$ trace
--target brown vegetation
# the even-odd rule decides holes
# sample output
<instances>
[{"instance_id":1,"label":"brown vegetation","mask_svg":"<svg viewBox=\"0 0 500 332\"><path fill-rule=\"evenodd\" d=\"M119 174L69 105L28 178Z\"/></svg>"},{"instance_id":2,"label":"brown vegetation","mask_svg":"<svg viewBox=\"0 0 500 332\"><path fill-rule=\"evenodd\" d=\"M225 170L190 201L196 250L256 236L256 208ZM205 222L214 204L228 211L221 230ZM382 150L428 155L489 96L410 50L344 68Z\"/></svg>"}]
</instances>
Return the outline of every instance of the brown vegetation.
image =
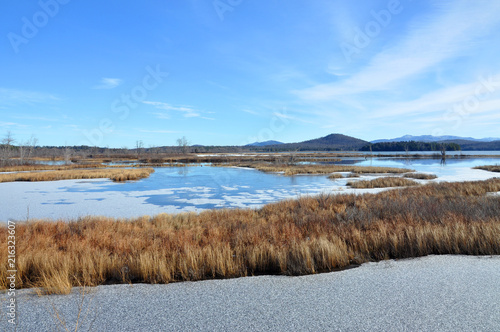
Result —
<instances>
[{"instance_id":1,"label":"brown vegetation","mask_svg":"<svg viewBox=\"0 0 500 332\"><path fill-rule=\"evenodd\" d=\"M500 165L488 165L484 166L479 166L473 168L478 169L494 172L500 172Z\"/></svg>"},{"instance_id":2,"label":"brown vegetation","mask_svg":"<svg viewBox=\"0 0 500 332\"><path fill-rule=\"evenodd\" d=\"M406 178L416 179L427 180L435 179L438 177L434 174L422 173L410 173L402 175Z\"/></svg>"},{"instance_id":3,"label":"brown vegetation","mask_svg":"<svg viewBox=\"0 0 500 332\"><path fill-rule=\"evenodd\" d=\"M345 177L341 174L339 173L333 173L329 175L328 178L329 179L333 180Z\"/></svg>"},{"instance_id":4,"label":"brown vegetation","mask_svg":"<svg viewBox=\"0 0 500 332\"><path fill-rule=\"evenodd\" d=\"M12 173L8 173L0 174L0 182L29 181L51 181L71 179L85 179L108 178L114 181L118 181L136 180L148 177L155 170L152 168L126 169L127 168L113 168L111 169L79 169L54 171L34 172Z\"/></svg>"},{"instance_id":5,"label":"brown vegetation","mask_svg":"<svg viewBox=\"0 0 500 332\"><path fill-rule=\"evenodd\" d=\"M365 174L370 173L406 173L413 170L400 168L365 166L343 165L328 165L316 164L298 165L276 164L256 162L251 163L232 163L217 165L220 166L245 167L253 168L265 172L281 172L285 175L310 174L325 174L337 172L346 172L361 173Z\"/></svg>"},{"instance_id":6,"label":"brown vegetation","mask_svg":"<svg viewBox=\"0 0 500 332\"><path fill-rule=\"evenodd\" d=\"M0 172L23 172L31 171L54 170L63 170L82 169L103 168L110 167L108 166L97 163L93 163L91 164L82 164L60 165L45 165L41 164L23 165L0 167Z\"/></svg>"},{"instance_id":7,"label":"brown vegetation","mask_svg":"<svg viewBox=\"0 0 500 332\"><path fill-rule=\"evenodd\" d=\"M93 285L130 282L167 283L177 281L237 277L262 274L300 275L333 270L364 262L439 254L500 255L500 198L485 193L500 191L500 178L482 182L439 183L387 191L377 194L356 195L352 194L311 197L274 203L259 209L212 210L196 214L161 215L124 220L100 217L85 217L72 222L60 221L35 221L16 224L17 276L17 287L43 287L50 293L68 293L73 285ZM0 250L0 288L7 288L7 250ZM0 230L0 243L6 243L7 229L4 225Z\"/></svg>"},{"instance_id":8,"label":"brown vegetation","mask_svg":"<svg viewBox=\"0 0 500 332\"><path fill-rule=\"evenodd\" d=\"M382 188L395 187L410 186L419 185L419 183L415 181L400 177L382 177L371 180L363 180L353 181L347 182L347 185L357 189L366 188Z\"/></svg>"}]
</instances>

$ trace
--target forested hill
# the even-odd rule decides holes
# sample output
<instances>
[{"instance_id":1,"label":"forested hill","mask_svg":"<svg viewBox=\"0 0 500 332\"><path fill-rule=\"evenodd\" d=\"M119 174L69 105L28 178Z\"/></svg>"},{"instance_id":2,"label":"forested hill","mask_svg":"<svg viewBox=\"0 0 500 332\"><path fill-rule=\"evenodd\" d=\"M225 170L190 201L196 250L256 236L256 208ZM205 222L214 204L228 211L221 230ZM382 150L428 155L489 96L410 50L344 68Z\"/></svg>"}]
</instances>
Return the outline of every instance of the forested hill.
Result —
<instances>
[{"instance_id":1,"label":"forested hill","mask_svg":"<svg viewBox=\"0 0 500 332\"><path fill-rule=\"evenodd\" d=\"M269 146L269 148L276 148L280 150L291 150L304 151L308 150L315 151L343 151L341 150L356 151L360 149L360 148L369 143L369 142L349 136L341 134L332 134L319 138L301 142L295 143L291 143L283 144L276 146Z\"/></svg>"},{"instance_id":2,"label":"forested hill","mask_svg":"<svg viewBox=\"0 0 500 332\"><path fill-rule=\"evenodd\" d=\"M381 151L440 151L444 145L444 148L448 151L457 151L461 150L461 146L459 144L451 142L446 143L432 142L418 142L412 141L408 142L386 142L364 145L359 151L370 151L370 146L372 151L376 152Z\"/></svg>"},{"instance_id":3,"label":"forested hill","mask_svg":"<svg viewBox=\"0 0 500 332\"><path fill-rule=\"evenodd\" d=\"M452 142L458 144L461 146L462 150L471 151L488 151L486 150L495 151L499 151L500 149L500 140L493 141L489 142L481 142L465 140L456 140ZM449 143L449 141L443 141L443 143Z\"/></svg>"}]
</instances>

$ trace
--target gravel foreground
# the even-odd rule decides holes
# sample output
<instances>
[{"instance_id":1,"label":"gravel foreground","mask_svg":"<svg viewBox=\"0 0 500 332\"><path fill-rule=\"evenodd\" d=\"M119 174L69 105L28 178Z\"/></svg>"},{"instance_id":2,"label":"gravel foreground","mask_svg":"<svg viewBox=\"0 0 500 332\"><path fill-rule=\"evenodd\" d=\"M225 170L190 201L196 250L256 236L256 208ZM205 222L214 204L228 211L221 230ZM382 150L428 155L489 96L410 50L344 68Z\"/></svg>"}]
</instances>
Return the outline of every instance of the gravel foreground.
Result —
<instances>
[{"instance_id":1,"label":"gravel foreground","mask_svg":"<svg viewBox=\"0 0 500 332\"><path fill-rule=\"evenodd\" d=\"M0 331L67 331L55 315L55 308L68 331L73 331L81 302L80 331L314 331L500 331L500 256L456 256L444 255L396 261L392 260L364 264L358 268L337 272L297 277L265 276L160 285L113 285L88 288L82 302L82 290L75 288L71 295L38 297L32 289L17 291L17 326L8 323L6 308L8 296L4 291L0 296L1 310Z\"/></svg>"}]
</instances>

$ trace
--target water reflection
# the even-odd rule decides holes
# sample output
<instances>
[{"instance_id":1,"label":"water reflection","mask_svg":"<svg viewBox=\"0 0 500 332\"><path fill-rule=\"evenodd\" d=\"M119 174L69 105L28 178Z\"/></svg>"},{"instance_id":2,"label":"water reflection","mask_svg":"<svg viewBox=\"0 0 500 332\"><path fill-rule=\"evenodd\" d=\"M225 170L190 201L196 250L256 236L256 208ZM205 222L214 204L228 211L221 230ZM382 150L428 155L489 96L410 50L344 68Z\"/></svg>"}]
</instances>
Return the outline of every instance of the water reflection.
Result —
<instances>
[{"instance_id":1,"label":"water reflection","mask_svg":"<svg viewBox=\"0 0 500 332\"><path fill-rule=\"evenodd\" d=\"M187 176L189 173L189 167L185 166L183 167L179 167L177 173L179 174L177 175L183 176Z\"/></svg>"}]
</instances>

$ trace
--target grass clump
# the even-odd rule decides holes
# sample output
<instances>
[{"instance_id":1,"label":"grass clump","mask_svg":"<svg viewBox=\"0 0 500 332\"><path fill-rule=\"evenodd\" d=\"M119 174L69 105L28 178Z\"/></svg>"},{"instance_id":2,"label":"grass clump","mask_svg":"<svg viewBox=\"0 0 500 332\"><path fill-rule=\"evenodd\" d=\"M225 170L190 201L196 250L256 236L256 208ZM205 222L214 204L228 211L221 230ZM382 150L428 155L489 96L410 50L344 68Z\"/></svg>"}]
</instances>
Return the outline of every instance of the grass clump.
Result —
<instances>
[{"instance_id":1,"label":"grass clump","mask_svg":"<svg viewBox=\"0 0 500 332\"><path fill-rule=\"evenodd\" d=\"M151 168L127 169L123 168L115 168L111 169L79 169L55 171L18 173L12 173L0 174L0 182L29 181L51 181L73 179L84 179L107 178L117 182L132 180L136 180L148 177L155 170Z\"/></svg>"},{"instance_id":2,"label":"grass clump","mask_svg":"<svg viewBox=\"0 0 500 332\"><path fill-rule=\"evenodd\" d=\"M328 178L329 179L333 180L341 178L343 178L343 175L339 173L333 173L329 175Z\"/></svg>"},{"instance_id":3,"label":"grass clump","mask_svg":"<svg viewBox=\"0 0 500 332\"><path fill-rule=\"evenodd\" d=\"M255 163L235 163L221 164L217 166L251 167L264 172L280 172L288 176L300 174L326 174L338 172L353 172L358 174L377 173L377 174L384 173L397 173L395 174L411 172L412 170L400 168L385 167L365 166L341 165L325 165L319 164L297 165L279 164L263 163L257 162Z\"/></svg>"},{"instance_id":4,"label":"grass clump","mask_svg":"<svg viewBox=\"0 0 500 332\"><path fill-rule=\"evenodd\" d=\"M419 185L419 183L415 181L400 177L381 177L371 180L366 180L350 181L346 184L352 188L358 189L363 188L377 188L398 187Z\"/></svg>"},{"instance_id":5,"label":"grass clump","mask_svg":"<svg viewBox=\"0 0 500 332\"><path fill-rule=\"evenodd\" d=\"M42 164L24 165L8 166L0 167L0 172L21 172L33 171L56 170L62 170L83 169L87 169L104 168L109 166L104 165L97 163L93 163L91 164L81 164L59 165L44 165Z\"/></svg>"},{"instance_id":6,"label":"grass clump","mask_svg":"<svg viewBox=\"0 0 500 332\"><path fill-rule=\"evenodd\" d=\"M407 178L425 180L430 180L435 179L438 177L434 174L422 173L406 173L408 174L404 174L403 177Z\"/></svg>"},{"instance_id":7,"label":"grass clump","mask_svg":"<svg viewBox=\"0 0 500 332\"><path fill-rule=\"evenodd\" d=\"M354 173L352 172L348 174L347 173L346 178L356 178L360 177L360 174L358 173Z\"/></svg>"},{"instance_id":8,"label":"grass clump","mask_svg":"<svg viewBox=\"0 0 500 332\"><path fill-rule=\"evenodd\" d=\"M450 183L436 183L373 194L326 195L289 200L267 205L260 209L209 210L199 214L189 213L173 215L164 214L130 219L117 219L102 217L86 217L71 221L33 221L16 224L17 249L17 283L18 288L35 287L47 288L52 293L67 293L71 286L117 283L166 283L180 281L238 277L262 274L300 275L334 270L363 262L423 256L433 254L500 255L500 205L497 197L485 193L500 191L500 178L482 182ZM0 250L0 289L7 289L7 250ZM0 243L6 243L8 234L6 226L0 226Z\"/></svg>"},{"instance_id":9,"label":"grass clump","mask_svg":"<svg viewBox=\"0 0 500 332\"><path fill-rule=\"evenodd\" d=\"M479 169L494 172L500 172L500 165L487 165L483 166L479 166L473 168L475 169Z\"/></svg>"}]
</instances>

